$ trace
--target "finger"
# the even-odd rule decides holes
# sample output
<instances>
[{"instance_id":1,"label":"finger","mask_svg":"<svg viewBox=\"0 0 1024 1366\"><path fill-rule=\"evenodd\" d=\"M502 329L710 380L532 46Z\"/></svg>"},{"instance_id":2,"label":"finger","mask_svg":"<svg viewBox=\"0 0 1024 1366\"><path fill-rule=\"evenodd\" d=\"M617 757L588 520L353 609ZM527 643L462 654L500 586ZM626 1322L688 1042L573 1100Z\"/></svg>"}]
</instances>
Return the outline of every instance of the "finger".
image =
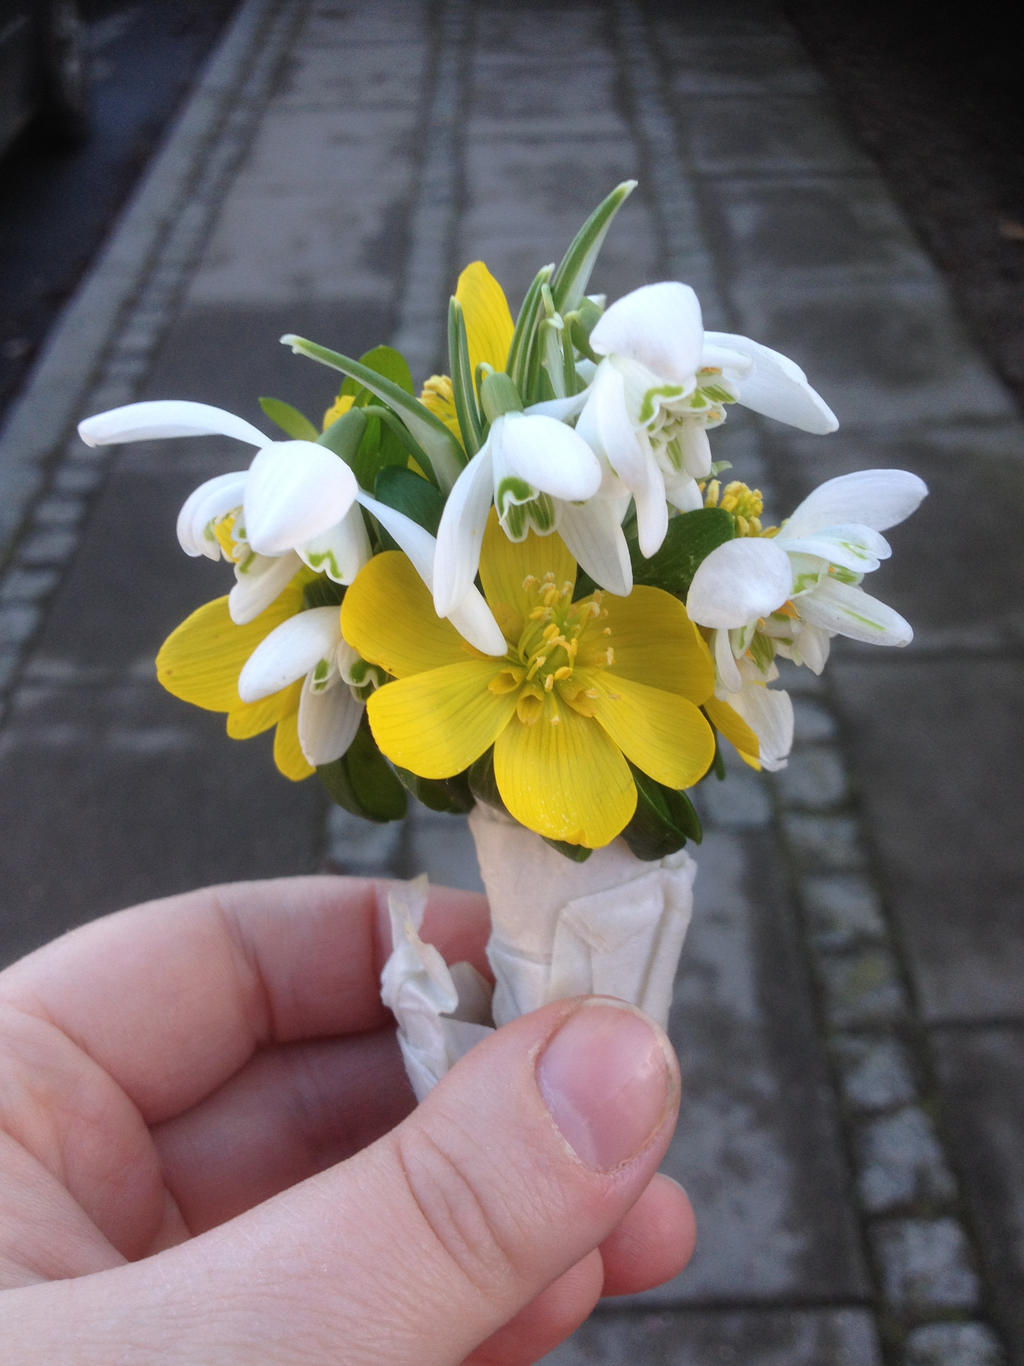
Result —
<instances>
[{"instance_id":1,"label":"finger","mask_svg":"<svg viewBox=\"0 0 1024 1366\"><path fill-rule=\"evenodd\" d=\"M201 1103L152 1130L164 1181L187 1228L193 1235L215 1226L361 1150L398 1124L413 1108L414 1098L405 1074L393 1028L345 1038L294 1044L258 1053L241 1071Z\"/></svg>"},{"instance_id":2,"label":"finger","mask_svg":"<svg viewBox=\"0 0 1024 1366\"><path fill-rule=\"evenodd\" d=\"M639 1013L603 998L555 1003L509 1024L467 1054L398 1128L359 1155L187 1244L140 1263L78 1281L74 1297L16 1303L4 1334L15 1350L30 1342L43 1360L70 1302L78 1335L114 1346L128 1333L140 1357L171 1336L181 1360L250 1360L254 1342L268 1360L400 1366L455 1366L606 1240L649 1183L669 1141L678 1102L678 1072L667 1039ZM193 1312L200 1285L205 1312Z\"/></svg>"},{"instance_id":3,"label":"finger","mask_svg":"<svg viewBox=\"0 0 1024 1366\"><path fill-rule=\"evenodd\" d=\"M662 1173L658 1173L600 1248L604 1269L603 1296L618 1296L642 1292L663 1284L678 1275L691 1260L696 1240L696 1223L692 1206L686 1193L676 1182Z\"/></svg>"},{"instance_id":4,"label":"finger","mask_svg":"<svg viewBox=\"0 0 1024 1366\"><path fill-rule=\"evenodd\" d=\"M466 1359L465 1366L522 1366L531 1366L552 1351L578 1328L592 1312L602 1293L603 1267L600 1252L595 1249L564 1273Z\"/></svg>"},{"instance_id":5,"label":"finger","mask_svg":"<svg viewBox=\"0 0 1024 1366\"><path fill-rule=\"evenodd\" d=\"M21 1009L45 1016L114 1077L149 1123L163 1120L198 1102L241 1067L257 1048L270 1044L382 1027L389 1017L379 1000L379 973L390 947L385 885L365 880L323 877L231 884L150 903L89 924L21 961L0 977L0 996ZM426 932L436 934L441 950L480 962L487 930L485 901L475 894L431 889Z\"/></svg>"}]
</instances>

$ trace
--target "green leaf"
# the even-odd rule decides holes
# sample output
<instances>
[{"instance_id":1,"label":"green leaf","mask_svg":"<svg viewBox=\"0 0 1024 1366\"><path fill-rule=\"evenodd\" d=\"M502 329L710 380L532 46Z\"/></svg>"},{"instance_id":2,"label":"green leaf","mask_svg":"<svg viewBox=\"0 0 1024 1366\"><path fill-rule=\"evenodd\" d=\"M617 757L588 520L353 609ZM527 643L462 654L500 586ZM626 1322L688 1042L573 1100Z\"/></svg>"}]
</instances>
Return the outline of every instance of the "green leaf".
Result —
<instances>
[{"instance_id":1,"label":"green leaf","mask_svg":"<svg viewBox=\"0 0 1024 1366\"><path fill-rule=\"evenodd\" d=\"M343 599L345 590L344 586L333 581L325 575L321 575L303 586L303 604L306 609L328 606L340 606Z\"/></svg>"},{"instance_id":2,"label":"green leaf","mask_svg":"<svg viewBox=\"0 0 1024 1366\"><path fill-rule=\"evenodd\" d=\"M297 354L301 354L346 374L372 392L397 415L424 452L443 491L448 492L466 462L465 452L449 429L402 386L360 362L290 333L280 339Z\"/></svg>"},{"instance_id":3,"label":"green leaf","mask_svg":"<svg viewBox=\"0 0 1024 1366\"><path fill-rule=\"evenodd\" d=\"M532 402L534 396L529 384L531 374L534 369L534 359L537 348L537 328L544 315L543 304L543 290L550 278L553 267L549 265L541 269L529 287L515 325L507 362L507 372L520 395L528 402Z\"/></svg>"},{"instance_id":4,"label":"green leaf","mask_svg":"<svg viewBox=\"0 0 1024 1366\"><path fill-rule=\"evenodd\" d=\"M374 484L374 496L381 502L404 514L436 536L437 529L444 506L444 500L437 487L410 469L388 466L379 471ZM390 537L382 527L382 539L387 546L395 548Z\"/></svg>"},{"instance_id":5,"label":"green leaf","mask_svg":"<svg viewBox=\"0 0 1024 1366\"><path fill-rule=\"evenodd\" d=\"M427 780L396 765L394 771L404 786L424 805L438 813L463 814L474 808L475 802L465 773L443 780Z\"/></svg>"},{"instance_id":6,"label":"green leaf","mask_svg":"<svg viewBox=\"0 0 1024 1366\"><path fill-rule=\"evenodd\" d=\"M557 852L577 863L585 862L593 852L591 848L584 846L571 844L546 837L543 837L546 844Z\"/></svg>"},{"instance_id":7,"label":"green leaf","mask_svg":"<svg viewBox=\"0 0 1024 1366\"><path fill-rule=\"evenodd\" d=\"M493 764L493 747L490 748L471 765L467 771L468 784L473 795L477 800L496 809L507 813L507 809L498 791Z\"/></svg>"},{"instance_id":8,"label":"green leaf","mask_svg":"<svg viewBox=\"0 0 1024 1366\"><path fill-rule=\"evenodd\" d=\"M468 343L463 310L458 300L453 295L449 304L448 327L449 366L454 404L459 425L468 455L472 456L480 449L484 440L484 431L474 389L468 351Z\"/></svg>"},{"instance_id":9,"label":"green leaf","mask_svg":"<svg viewBox=\"0 0 1024 1366\"><path fill-rule=\"evenodd\" d=\"M317 772L327 792L336 803L351 813L376 822L385 822L402 818L406 814L407 802L405 790L377 747L365 716L347 753L333 763L319 766Z\"/></svg>"},{"instance_id":10,"label":"green leaf","mask_svg":"<svg viewBox=\"0 0 1024 1366\"><path fill-rule=\"evenodd\" d=\"M637 807L633 817L623 832L623 837L634 856L646 861L657 860L682 848L689 839L700 844L702 837L700 822L694 807L684 792L663 786L631 765L637 792Z\"/></svg>"},{"instance_id":11,"label":"green leaf","mask_svg":"<svg viewBox=\"0 0 1024 1366\"><path fill-rule=\"evenodd\" d=\"M322 434L318 434L315 440L320 444L331 450L355 470L359 448L367 427L367 418L361 410L351 409L326 428Z\"/></svg>"},{"instance_id":12,"label":"green leaf","mask_svg":"<svg viewBox=\"0 0 1024 1366\"><path fill-rule=\"evenodd\" d=\"M623 182L613 190L591 214L573 240L551 279L551 288L557 310L564 314L576 308L585 295L590 276L610 225L619 208L638 183L631 180Z\"/></svg>"},{"instance_id":13,"label":"green leaf","mask_svg":"<svg viewBox=\"0 0 1024 1366\"><path fill-rule=\"evenodd\" d=\"M386 345L380 345L369 350L360 357L360 364L402 389L410 395L415 393L410 370L404 356L394 348ZM362 406L371 401L372 395L370 390L356 379L349 377L342 384L338 395L351 395L356 406Z\"/></svg>"},{"instance_id":14,"label":"green leaf","mask_svg":"<svg viewBox=\"0 0 1024 1366\"><path fill-rule=\"evenodd\" d=\"M321 434L315 425L291 404L271 397L260 397L259 403L263 412L272 421L291 439L300 440L316 441Z\"/></svg>"},{"instance_id":15,"label":"green leaf","mask_svg":"<svg viewBox=\"0 0 1024 1366\"><path fill-rule=\"evenodd\" d=\"M721 508L704 508L680 514L670 519L665 539L656 553L648 559L641 555L634 539L628 539L635 583L663 588L684 600L699 565L713 549L734 537L734 523L730 514Z\"/></svg>"}]
</instances>

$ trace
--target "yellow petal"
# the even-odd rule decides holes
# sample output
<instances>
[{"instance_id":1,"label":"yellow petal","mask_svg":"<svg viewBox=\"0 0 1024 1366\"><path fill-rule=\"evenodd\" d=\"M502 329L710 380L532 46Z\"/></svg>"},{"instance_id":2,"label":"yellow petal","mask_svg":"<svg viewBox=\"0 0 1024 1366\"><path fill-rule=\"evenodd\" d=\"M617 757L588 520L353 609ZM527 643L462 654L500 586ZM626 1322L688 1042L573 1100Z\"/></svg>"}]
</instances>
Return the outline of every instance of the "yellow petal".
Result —
<instances>
[{"instance_id":1,"label":"yellow petal","mask_svg":"<svg viewBox=\"0 0 1024 1366\"><path fill-rule=\"evenodd\" d=\"M296 613L301 607L301 585L290 586L252 622L238 626L229 617L227 597L217 599L200 607L173 631L159 651L156 662L158 680L173 695L207 710L229 712L241 705L237 689L238 676L245 661L261 641L282 622Z\"/></svg>"},{"instance_id":2,"label":"yellow petal","mask_svg":"<svg viewBox=\"0 0 1024 1366\"><path fill-rule=\"evenodd\" d=\"M239 703L229 713L227 720L227 734L234 739L246 739L261 733L276 725L290 712L296 712L303 681L299 680L280 691L253 703Z\"/></svg>"},{"instance_id":3,"label":"yellow petal","mask_svg":"<svg viewBox=\"0 0 1024 1366\"><path fill-rule=\"evenodd\" d=\"M588 704L595 718L628 759L646 774L669 787L679 789L691 786L703 776L713 760L715 747L713 731L698 707L687 699L616 674L613 670L596 671L587 678L585 671L577 670L575 675L588 684Z\"/></svg>"},{"instance_id":4,"label":"yellow petal","mask_svg":"<svg viewBox=\"0 0 1024 1366\"><path fill-rule=\"evenodd\" d=\"M459 276L455 297L462 306L466 327L468 352L471 371L475 378L477 366L483 362L500 371L505 370L514 329L513 319L503 289L484 264L478 260L466 267Z\"/></svg>"},{"instance_id":5,"label":"yellow petal","mask_svg":"<svg viewBox=\"0 0 1024 1366\"><path fill-rule=\"evenodd\" d=\"M593 848L601 847L616 837L630 820L636 807L636 789L629 768L619 751L599 725L550 698L542 716L531 725L514 720L496 738L494 753L495 778L502 798L511 815L524 826L545 837Z\"/></svg>"},{"instance_id":6,"label":"yellow petal","mask_svg":"<svg viewBox=\"0 0 1024 1366\"><path fill-rule=\"evenodd\" d=\"M578 661L585 668L603 662L608 645L613 649L613 669L617 675L703 703L712 694L714 685L714 668L708 648L678 599L663 590L647 586L637 586L626 599L605 593L600 602L607 615L585 634ZM610 636L602 633L605 627L610 628Z\"/></svg>"},{"instance_id":7,"label":"yellow petal","mask_svg":"<svg viewBox=\"0 0 1024 1366\"><path fill-rule=\"evenodd\" d=\"M576 562L559 536L555 534L542 537L531 531L521 543L510 540L501 527L496 513L492 507L482 543L480 562L480 575L485 597L503 630L508 621L514 637L518 635L523 619L534 601L528 597L524 584L528 578L542 580L548 572L552 573L558 588L565 583L575 584Z\"/></svg>"},{"instance_id":8,"label":"yellow petal","mask_svg":"<svg viewBox=\"0 0 1024 1366\"><path fill-rule=\"evenodd\" d=\"M353 405L353 396L349 394L339 394L330 408L324 414L321 429L325 430L347 412Z\"/></svg>"},{"instance_id":9,"label":"yellow petal","mask_svg":"<svg viewBox=\"0 0 1024 1366\"><path fill-rule=\"evenodd\" d=\"M345 594L341 611L341 625L344 638L363 658L384 668L389 673L399 678L466 659L470 649L449 621L436 615L431 595L408 559L399 551L377 554L362 568Z\"/></svg>"},{"instance_id":10,"label":"yellow petal","mask_svg":"<svg viewBox=\"0 0 1024 1366\"><path fill-rule=\"evenodd\" d=\"M731 706L717 698L711 697L704 704L704 709L719 732L736 748L744 762L756 769L761 769L759 757L760 745L756 734Z\"/></svg>"},{"instance_id":11,"label":"yellow petal","mask_svg":"<svg viewBox=\"0 0 1024 1366\"><path fill-rule=\"evenodd\" d=\"M462 436L454 401L452 382L448 375L432 375L425 381L420 394L420 402L454 434L461 444Z\"/></svg>"},{"instance_id":12,"label":"yellow petal","mask_svg":"<svg viewBox=\"0 0 1024 1366\"><path fill-rule=\"evenodd\" d=\"M278 725L275 735L273 753L276 766L285 777L293 781L300 781L312 775L315 770L306 759L299 744L297 727L298 715L296 698L296 706Z\"/></svg>"},{"instance_id":13,"label":"yellow petal","mask_svg":"<svg viewBox=\"0 0 1024 1366\"><path fill-rule=\"evenodd\" d=\"M370 697L367 707L371 728L381 750L391 761L425 778L447 778L462 771L488 749L515 711L517 692L492 691L488 685L499 673L494 660L469 659L402 678L384 685Z\"/></svg>"}]
</instances>

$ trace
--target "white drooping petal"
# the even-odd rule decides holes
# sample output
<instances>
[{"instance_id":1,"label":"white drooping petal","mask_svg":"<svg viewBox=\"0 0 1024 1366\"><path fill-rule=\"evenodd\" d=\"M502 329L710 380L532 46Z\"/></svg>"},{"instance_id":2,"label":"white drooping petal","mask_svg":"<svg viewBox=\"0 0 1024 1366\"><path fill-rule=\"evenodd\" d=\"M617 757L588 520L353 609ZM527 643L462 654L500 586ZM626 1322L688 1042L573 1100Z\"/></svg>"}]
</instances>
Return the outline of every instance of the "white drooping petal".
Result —
<instances>
[{"instance_id":1,"label":"white drooping petal","mask_svg":"<svg viewBox=\"0 0 1024 1366\"><path fill-rule=\"evenodd\" d=\"M179 512L176 531L179 542L186 554L195 557L201 555L216 561L221 557L221 546L211 529L211 524L241 506L247 478L247 471L233 471L215 477L198 486L188 497Z\"/></svg>"},{"instance_id":2,"label":"white drooping petal","mask_svg":"<svg viewBox=\"0 0 1024 1366\"><path fill-rule=\"evenodd\" d=\"M791 359L746 337L733 334L707 332L706 339L709 359L717 354L719 348L740 353L751 362L750 367L738 380L737 386L740 403L756 412L814 434L827 434L837 429L838 421L833 412L807 381L806 375Z\"/></svg>"},{"instance_id":3,"label":"white drooping petal","mask_svg":"<svg viewBox=\"0 0 1024 1366\"><path fill-rule=\"evenodd\" d=\"M747 682L740 692L729 694L728 703L753 730L759 741L759 759L762 767L769 771L777 771L785 767L792 746L794 729L794 715L791 699L785 691L771 689L757 682Z\"/></svg>"},{"instance_id":4,"label":"white drooping petal","mask_svg":"<svg viewBox=\"0 0 1024 1366\"><path fill-rule=\"evenodd\" d=\"M435 567L437 544L433 536L412 519L365 494L359 494L359 501L382 525L402 549L429 590L435 581ZM499 657L507 651L507 643L484 597L471 581L470 586L460 603L447 614L453 626L471 644L485 654Z\"/></svg>"},{"instance_id":5,"label":"white drooping petal","mask_svg":"<svg viewBox=\"0 0 1024 1366\"><path fill-rule=\"evenodd\" d=\"M716 547L700 564L693 578L686 601L687 612L691 619L701 625L714 628L735 629L756 621L778 609L789 597L792 585L792 574L788 555L768 538L736 538Z\"/></svg>"},{"instance_id":6,"label":"white drooping petal","mask_svg":"<svg viewBox=\"0 0 1024 1366\"><path fill-rule=\"evenodd\" d=\"M250 467L243 504L246 535L251 546L261 554L276 555L305 544L339 523L351 507L358 490L354 474L346 463L325 447L310 441L295 440L270 443L258 452Z\"/></svg>"},{"instance_id":7,"label":"white drooping petal","mask_svg":"<svg viewBox=\"0 0 1024 1366\"><path fill-rule=\"evenodd\" d=\"M584 504L564 503L559 506L558 530L570 553L580 566L598 586L616 595L627 596L633 588L633 576L627 543L621 525L627 507L622 500L594 497Z\"/></svg>"},{"instance_id":8,"label":"white drooping petal","mask_svg":"<svg viewBox=\"0 0 1024 1366\"><path fill-rule=\"evenodd\" d=\"M890 646L904 646L913 639L913 631L909 623L899 614L858 587L848 585L831 578L825 578L815 590L799 600L800 619L825 630L867 643Z\"/></svg>"},{"instance_id":9,"label":"white drooping petal","mask_svg":"<svg viewBox=\"0 0 1024 1366\"><path fill-rule=\"evenodd\" d=\"M254 702L278 692L289 684L306 675L322 660L331 660L341 637L339 608L335 605L301 611L283 622L258 644L239 674L238 691L243 702Z\"/></svg>"},{"instance_id":10,"label":"white drooping petal","mask_svg":"<svg viewBox=\"0 0 1024 1366\"><path fill-rule=\"evenodd\" d=\"M298 555L292 552L276 557L261 556L253 552L236 565L236 581L228 596L228 609L231 620L237 625L244 625L253 620L278 597L302 566Z\"/></svg>"},{"instance_id":11,"label":"white drooping petal","mask_svg":"<svg viewBox=\"0 0 1024 1366\"><path fill-rule=\"evenodd\" d=\"M661 282L640 287L609 306L590 334L590 346L600 356L620 355L641 361L657 375L689 390L694 387L696 371L700 364L703 334L700 304L692 288L678 282Z\"/></svg>"},{"instance_id":12,"label":"white drooping petal","mask_svg":"<svg viewBox=\"0 0 1024 1366\"><path fill-rule=\"evenodd\" d=\"M927 487L919 477L907 471L870 469L833 478L822 484L800 503L783 527L785 538L804 536L837 525L857 523L881 532L901 522L915 510L927 493Z\"/></svg>"},{"instance_id":13,"label":"white drooping petal","mask_svg":"<svg viewBox=\"0 0 1024 1366\"><path fill-rule=\"evenodd\" d=\"M90 417L79 424L79 435L87 445L96 446L154 439L185 437L205 435L224 435L258 447L264 446L270 439L245 420L217 407L196 402L180 400L157 400L130 404Z\"/></svg>"},{"instance_id":14,"label":"white drooping petal","mask_svg":"<svg viewBox=\"0 0 1024 1366\"><path fill-rule=\"evenodd\" d=\"M339 758L347 751L359 728L364 706L345 683L338 683L323 691L317 691L311 678L307 676L300 695L297 720L297 731L300 748L307 762L315 766L330 763Z\"/></svg>"},{"instance_id":15,"label":"white drooping petal","mask_svg":"<svg viewBox=\"0 0 1024 1366\"><path fill-rule=\"evenodd\" d=\"M601 483L601 465L593 450L574 429L551 417L510 413L496 419L487 438L493 453L493 476L495 488L506 475L517 477L533 487L556 498L580 501L595 495Z\"/></svg>"},{"instance_id":16,"label":"white drooping petal","mask_svg":"<svg viewBox=\"0 0 1024 1366\"><path fill-rule=\"evenodd\" d=\"M634 427L627 406L623 376L613 363L607 361L600 364L593 380L587 402L580 416L576 430L608 465L632 495L636 504L638 537L641 553L646 557L653 555L663 542L668 523L664 481L643 428Z\"/></svg>"},{"instance_id":17,"label":"white drooping petal","mask_svg":"<svg viewBox=\"0 0 1024 1366\"><path fill-rule=\"evenodd\" d=\"M433 593L435 608L439 616L447 616L465 596L476 578L482 541L494 493L491 429L488 440L460 473L448 495L438 528L432 580L426 580Z\"/></svg>"},{"instance_id":18,"label":"white drooping petal","mask_svg":"<svg viewBox=\"0 0 1024 1366\"><path fill-rule=\"evenodd\" d=\"M346 585L352 583L360 568L371 558L372 550L364 522L358 506L354 503L340 521L325 532L308 540L297 548L303 562L316 572L323 572L335 582Z\"/></svg>"},{"instance_id":19,"label":"white drooping petal","mask_svg":"<svg viewBox=\"0 0 1024 1366\"><path fill-rule=\"evenodd\" d=\"M718 682L729 692L738 692L743 686L743 680L736 660L728 630L721 629L713 632L713 651Z\"/></svg>"},{"instance_id":20,"label":"white drooping petal","mask_svg":"<svg viewBox=\"0 0 1024 1366\"><path fill-rule=\"evenodd\" d=\"M891 547L882 535L864 524L835 525L816 534L808 534L795 538L788 535L788 525L777 539L777 543L783 546L787 553L814 556L862 575L878 569L880 561L891 556Z\"/></svg>"}]
</instances>

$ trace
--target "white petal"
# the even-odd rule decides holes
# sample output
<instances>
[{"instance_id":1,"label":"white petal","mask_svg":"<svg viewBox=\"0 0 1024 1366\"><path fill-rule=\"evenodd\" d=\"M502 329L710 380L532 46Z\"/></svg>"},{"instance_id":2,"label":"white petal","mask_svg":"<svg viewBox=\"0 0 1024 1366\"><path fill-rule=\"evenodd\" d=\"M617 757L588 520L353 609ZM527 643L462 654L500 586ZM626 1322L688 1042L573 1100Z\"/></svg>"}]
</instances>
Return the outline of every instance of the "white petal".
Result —
<instances>
[{"instance_id":1,"label":"white petal","mask_svg":"<svg viewBox=\"0 0 1024 1366\"><path fill-rule=\"evenodd\" d=\"M621 525L624 510L621 501L596 497L581 505L560 503L558 531L574 559L598 586L616 595L627 596L633 588L633 577L627 543Z\"/></svg>"},{"instance_id":2,"label":"white petal","mask_svg":"<svg viewBox=\"0 0 1024 1366\"><path fill-rule=\"evenodd\" d=\"M258 452L251 465L245 491L244 514L246 536L251 546L262 554L275 555L302 545L327 531L341 521L352 505L357 492L356 480L349 466L331 451L313 442L297 440L271 443Z\"/></svg>"},{"instance_id":3,"label":"white petal","mask_svg":"<svg viewBox=\"0 0 1024 1366\"><path fill-rule=\"evenodd\" d=\"M460 473L447 498L438 529L432 584L435 608L439 616L447 616L464 597L473 583L477 572L481 545L494 492L491 438L502 421L500 417L492 428L488 441Z\"/></svg>"},{"instance_id":4,"label":"white petal","mask_svg":"<svg viewBox=\"0 0 1024 1366\"><path fill-rule=\"evenodd\" d=\"M238 691L243 702L253 702L279 691L289 684L309 673L321 659L330 659L335 652L340 635L340 614L337 606L328 606L301 611L278 626L260 643L246 662L239 676Z\"/></svg>"},{"instance_id":5,"label":"white petal","mask_svg":"<svg viewBox=\"0 0 1024 1366\"><path fill-rule=\"evenodd\" d=\"M236 625L243 625L253 620L278 597L302 566L297 554L290 552L280 557L267 557L253 553L235 567L236 581L228 597L229 616Z\"/></svg>"},{"instance_id":6,"label":"white petal","mask_svg":"<svg viewBox=\"0 0 1024 1366\"><path fill-rule=\"evenodd\" d=\"M800 537L835 525L857 523L881 532L901 522L915 510L927 493L927 487L918 476L903 470L868 469L830 479L821 485L799 504L784 526L785 537Z\"/></svg>"},{"instance_id":7,"label":"white petal","mask_svg":"<svg viewBox=\"0 0 1024 1366\"><path fill-rule=\"evenodd\" d=\"M689 286L676 282L661 282L640 287L613 303L598 321L590 335L591 348L599 355L623 355L640 361L661 377L692 390L701 355L703 332L700 306L696 294Z\"/></svg>"},{"instance_id":8,"label":"white petal","mask_svg":"<svg viewBox=\"0 0 1024 1366\"><path fill-rule=\"evenodd\" d=\"M340 683L322 692L314 691L311 680L307 677L300 696L297 723L299 745L307 762L315 766L330 763L339 758L347 751L358 730L364 708L363 703L356 699L347 685Z\"/></svg>"},{"instance_id":9,"label":"white petal","mask_svg":"<svg viewBox=\"0 0 1024 1366\"><path fill-rule=\"evenodd\" d=\"M795 538L788 535L788 525L775 540L789 553L815 556L859 574L871 573L878 568L880 561L891 556L891 547L881 534L862 524L833 525L815 535L808 534Z\"/></svg>"},{"instance_id":10,"label":"white petal","mask_svg":"<svg viewBox=\"0 0 1024 1366\"><path fill-rule=\"evenodd\" d=\"M593 450L575 430L552 418L539 415L509 414L494 423L491 430L495 487L507 473L556 498L578 501L591 497L599 488L601 481L601 465Z\"/></svg>"},{"instance_id":11,"label":"white petal","mask_svg":"<svg viewBox=\"0 0 1024 1366\"><path fill-rule=\"evenodd\" d=\"M729 631L724 629L713 631L713 651L716 667L718 682L729 692L739 691L744 685L733 650Z\"/></svg>"},{"instance_id":12,"label":"white petal","mask_svg":"<svg viewBox=\"0 0 1024 1366\"><path fill-rule=\"evenodd\" d=\"M667 530L668 516L663 477L652 452L645 431L634 427L627 410L623 376L612 364L603 362L598 368L587 403L579 419L577 430L594 450L605 459L636 501L639 545L645 557L653 555L662 543Z\"/></svg>"},{"instance_id":13,"label":"white petal","mask_svg":"<svg viewBox=\"0 0 1024 1366\"><path fill-rule=\"evenodd\" d=\"M351 584L360 568L371 558L371 547L365 525L358 506L354 504L336 526L298 546L298 552L303 562L314 571L326 573L329 578L340 584Z\"/></svg>"},{"instance_id":14,"label":"white petal","mask_svg":"<svg viewBox=\"0 0 1024 1366\"><path fill-rule=\"evenodd\" d=\"M752 362L751 368L738 380L739 403L757 412L815 434L826 434L837 429L838 421L830 408L810 385L803 371L789 358L746 337L736 335L708 332L705 337L712 348L722 347L742 354Z\"/></svg>"},{"instance_id":15,"label":"white petal","mask_svg":"<svg viewBox=\"0 0 1024 1366\"><path fill-rule=\"evenodd\" d=\"M791 699L786 692L769 688L757 683L747 683L740 693L729 695L728 702L757 735L760 749L759 757L763 768L769 771L777 771L785 766L793 743L794 717Z\"/></svg>"},{"instance_id":16,"label":"white petal","mask_svg":"<svg viewBox=\"0 0 1024 1366\"><path fill-rule=\"evenodd\" d=\"M799 600L800 617L813 625L850 638L868 643L890 646L905 646L913 637L912 628L904 618L885 604L857 588L826 577L817 589Z\"/></svg>"},{"instance_id":17,"label":"white petal","mask_svg":"<svg viewBox=\"0 0 1024 1366\"><path fill-rule=\"evenodd\" d=\"M772 540L761 538L737 538L715 548L700 564L693 578L686 602L687 611L692 620L704 626L729 629L739 628L769 615L788 599L793 584L789 558Z\"/></svg>"},{"instance_id":18,"label":"white petal","mask_svg":"<svg viewBox=\"0 0 1024 1366\"><path fill-rule=\"evenodd\" d=\"M435 580L436 541L426 530L406 516L364 494L359 494L359 502L377 518L405 553L429 589ZM461 602L446 615L462 636L484 654L500 656L507 651L507 643L483 596L472 582Z\"/></svg>"},{"instance_id":19,"label":"white petal","mask_svg":"<svg viewBox=\"0 0 1024 1366\"><path fill-rule=\"evenodd\" d=\"M208 533L209 524L241 506L247 479L247 471L234 471L217 476L197 487L188 497L180 510L177 521L177 536L182 549L190 556L204 555L213 560L221 559L221 548L217 538Z\"/></svg>"},{"instance_id":20,"label":"white petal","mask_svg":"<svg viewBox=\"0 0 1024 1366\"><path fill-rule=\"evenodd\" d=\"M79 433L83 441L91 446L155 439L208 435L224 435L258 447L265 445L269 438L245 420L214 406L189 401L159 400L131 404L90 417L79 424Z\"/></svg>"}]
</instances>

